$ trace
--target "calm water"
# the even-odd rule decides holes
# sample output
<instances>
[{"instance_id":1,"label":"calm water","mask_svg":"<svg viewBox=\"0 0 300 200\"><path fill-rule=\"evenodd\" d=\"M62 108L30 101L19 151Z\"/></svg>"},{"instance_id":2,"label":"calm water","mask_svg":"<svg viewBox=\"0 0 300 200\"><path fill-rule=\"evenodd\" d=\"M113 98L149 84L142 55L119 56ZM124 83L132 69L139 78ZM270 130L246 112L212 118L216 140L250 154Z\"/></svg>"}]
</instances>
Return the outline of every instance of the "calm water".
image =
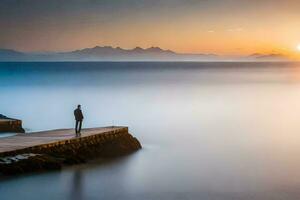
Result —
<instances>
[{"instance_id":1,"label":"calm water","mask_svg":"<svg viewBox=\"0 0 300 200\"><path fill-rule=\"evenodd\" d=\"M300 64L250 63L1 63L0 68L0 113L10 116L23 119L24 126L28 132L42 130L73 127L73 109L80 102L85 115L84 127L119 125L126 125L130 127L130 132L140 139L144 147L141 151L127 157L106 162L94 161L88 164L70 167L63 170L49 173L33 174L0 180L0 200L24 199L37 200L69 199L142 200L228 200L247 199L260 200L299 200L300 196Z\"/></svg>"}]
</instances>

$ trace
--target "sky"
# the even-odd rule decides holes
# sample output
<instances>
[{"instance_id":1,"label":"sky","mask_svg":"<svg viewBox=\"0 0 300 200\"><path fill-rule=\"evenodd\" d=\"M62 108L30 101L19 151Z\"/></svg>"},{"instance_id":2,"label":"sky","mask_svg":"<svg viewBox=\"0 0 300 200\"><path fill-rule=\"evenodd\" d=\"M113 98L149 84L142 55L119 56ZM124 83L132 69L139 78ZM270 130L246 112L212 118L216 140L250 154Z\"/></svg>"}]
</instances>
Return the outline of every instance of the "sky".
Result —
<instances>
[{"instance_id":1,"label":"sky","mask_svg":"<svg viewBox=\"0 0 300 200\"><path fill-rule=\"evenodd\" d=\"M170 49L180 53L213 53L223 55L246 55L254 53L280 53L300 57L300 51L297 51L297 47L300 43L300 0L294 0L63 0L0 0L0 48L12 49L29 52L38 51L66 51L96 46L118 46L127 49L139 46L145 48L153 46L158 46L164 49Z\"/></svg>"}]
</instances>

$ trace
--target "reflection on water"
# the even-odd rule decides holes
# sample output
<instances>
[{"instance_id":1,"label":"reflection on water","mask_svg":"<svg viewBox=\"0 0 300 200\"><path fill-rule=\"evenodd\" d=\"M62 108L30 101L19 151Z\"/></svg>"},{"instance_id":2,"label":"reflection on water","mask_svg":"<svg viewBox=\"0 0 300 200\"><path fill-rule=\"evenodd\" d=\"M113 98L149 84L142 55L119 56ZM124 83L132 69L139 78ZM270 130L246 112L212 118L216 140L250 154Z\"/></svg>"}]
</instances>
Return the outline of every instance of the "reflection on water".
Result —
<instances>
[{"instance_id":1,"label":"reflection on water","mask_svg":"<svg viewBox=\"0 0 300 200\"><path fill-rule=\"evenodd\" d=\"M1 96L0 109L5 115L23 119L24 127L32 131L73 127L73 107L80 103L85 114L84 127L115 125L128 125L132 133L140 139L144 147L141 151L127 157L107 162L97 161L82 165L67 168L59 172L54 172L28 175L2 180L0 184L1 199L42 199L126 199L130 200L153 199L201 199L208 200L247 199L262 200L271 199L298 200L300 196L300 89L299 68L297 63L80 63L1 63L0 68L0 84Z\"/></svg>"},{"instance_id":2,"label":"reflection on water","mask_svg":"<svg viewBox=\"0 0 300 200\"><path fill-rule=\"evenodd\" d=\"M72 186L71 191L70 200L82 200L83 198L82 194L83 190L82 186L83 182L82 178L82 174L81 170L75 170L73 173L73 179L70 185Z\"/></svg>"}]
</instances>

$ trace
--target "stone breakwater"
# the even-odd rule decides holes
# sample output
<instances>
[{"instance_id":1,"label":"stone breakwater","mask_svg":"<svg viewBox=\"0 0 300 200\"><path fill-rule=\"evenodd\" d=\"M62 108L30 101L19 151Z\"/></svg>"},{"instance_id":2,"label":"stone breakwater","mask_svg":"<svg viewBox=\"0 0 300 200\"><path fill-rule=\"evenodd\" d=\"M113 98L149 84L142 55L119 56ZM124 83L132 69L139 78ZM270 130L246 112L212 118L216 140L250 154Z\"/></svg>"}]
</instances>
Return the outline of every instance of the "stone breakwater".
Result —
<instances>
[{"instance_id":1,"label":"stone breakwater","mask_svg":"<svg viewBox=\"0 0 300 200\"><path fill-rule=\"evenodd\" d=\"M62 166L85 162L90 159L99 158L110 158L125 155L133 152L141 148L142 148L140 142L128 132L128 127L119 127L113 128L105 127L107 128L89 129L83 132L82 137L77 138L68 134L70 134L70 130L61 130L35 134L26 134L29 136L21 136L21 138L15 137L15 143L21 142L22 138L31 137L33 145L28 144L28 146L16 147L15 149L10 146L13 142L14 138L0 139L0 145L4 143L4 148L0 149L0 173L5 174L11 174L10 175L27 172L56 169L60 169ZM55 138L62 138L49 142L43 142L51 140L51 136ZM5 152L5 144L10 147ZM29 141L24 138L24 142Z\"/></svg>"},{"instance_id":2,"label":"stone breakwater","mask_svg":"<svg viewBox=\"0 0 300 200\"><path fill-rule=\"evenodd\" d=\"M9 118L1 114L0 115L0 133L3 132L9 132L24 133L25 131L22 127L22 121L17 119Z\"/></svg>"}]
</instances>

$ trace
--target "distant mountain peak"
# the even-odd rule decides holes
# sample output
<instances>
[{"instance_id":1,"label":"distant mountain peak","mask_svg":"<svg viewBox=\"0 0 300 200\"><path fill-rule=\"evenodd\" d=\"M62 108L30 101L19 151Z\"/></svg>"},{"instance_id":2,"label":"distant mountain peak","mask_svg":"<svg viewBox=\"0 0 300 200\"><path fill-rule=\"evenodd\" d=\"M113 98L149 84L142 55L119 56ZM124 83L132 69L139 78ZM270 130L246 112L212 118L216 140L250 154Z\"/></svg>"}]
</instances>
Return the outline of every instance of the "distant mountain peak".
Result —
<instances>
[{"instance_id":1,"label":"distant mountain peak","mask_svg":"<svg viewBox=\"0 0 300 200\"><path fill-rule=\"evenodd\" d=\"M140 47L136 47L134 48L130 51L137 52L139 53L144 51L144 49Z\"/></svg>"},{"instance_id":2,"label":"distant mountain peak","mask_svg":"<svg viewBox=\"0 0 300 200\"><path fill-rule=\"evenodd\" d=\"M12 54L17 55L21 55L24 53L10 49L0 48L0 53L3 54L7 54L14 55Z\"/></svg>"},{"instance_id":3,"label":"distant mountain peak","mask_svg":"<svg viewBox=\"0 0 300 200\"><path fill-rule=\"evenodd\" d=\"M269 61L273 60L276 61L285 60L289 60L289 58L285 55L278 53L263 54L261 53L255 53L250 55L247 57L251 59L252 58L260 60L271 60Z\"/></svg>"},{"instance_id":4,"label":"distant mountain peak","mask_svg":"<svg viewBox=\"0 0 300 200\"><path fill-rule=\"evenodd\" d=\"M116 47L117 50L124 50L124 49L120 47Z\"/></svg>"},{"instance_id":5,"label":"distant mountain peak","mask_svg":"<svg viewBox=\"0 0 300 200\"><path fill-rule=\"evenodd\" d=\"M89 52L93 51L106 50L118 50L130 52L145 53L149 52L156 53L156 52L159 53L165 52L166 53L176 53L170 50L163 50L163 49L159 47L155 47L143 48L138 46L132 49L127 50L120 47L117 47L115 48L111 46L95 46L95 47L72 51L73 52L77 52L77 53L81 51L81 52L85 51L89 51Z\"/></svg>"},{"instance_id":6,"label":"distant mountain peak","mask_svg":"<svg viewBox=\"0 0 300 200\"><path fill-rule=\"evenodd\" d=\"M153 47L148 48L148 50L157 50L159 51L163 50L159 47L155 47L151 46Z\"/></svg>"},{"instance_id":7,"label":"distant mountain peak","mask_svg":"<svg viewBox=\"0 0 300 200\"><path fill-rule=\"evenodd\" d=\"M140 47L136 47L131 50L132 51L138 53L174 53L175 55L175 52L169 50L165 50L159 47L153 47L145 48L145 49Z\"/></svg>"},{"instance_id":8,"label":"distant mountain peak","mask_svg":"<svg viewBox=\"0 0 300 200\"><path fill-rule=\"evenodd\" d=\"M165 51L159 47L151 47L144 50L147 50L145 51L154 52L160 52Z\"/></svg>"},{"instance_id":9,"label":"distant mountain peak","mask_svg":"<svg viewBox=\"0 0 300 200\"><path fill-rule=\"evenodd\" d=\"M115 49L111 46L96 46L92 48L88 48L91 49Z\"/></svg>"}]
</instances>

